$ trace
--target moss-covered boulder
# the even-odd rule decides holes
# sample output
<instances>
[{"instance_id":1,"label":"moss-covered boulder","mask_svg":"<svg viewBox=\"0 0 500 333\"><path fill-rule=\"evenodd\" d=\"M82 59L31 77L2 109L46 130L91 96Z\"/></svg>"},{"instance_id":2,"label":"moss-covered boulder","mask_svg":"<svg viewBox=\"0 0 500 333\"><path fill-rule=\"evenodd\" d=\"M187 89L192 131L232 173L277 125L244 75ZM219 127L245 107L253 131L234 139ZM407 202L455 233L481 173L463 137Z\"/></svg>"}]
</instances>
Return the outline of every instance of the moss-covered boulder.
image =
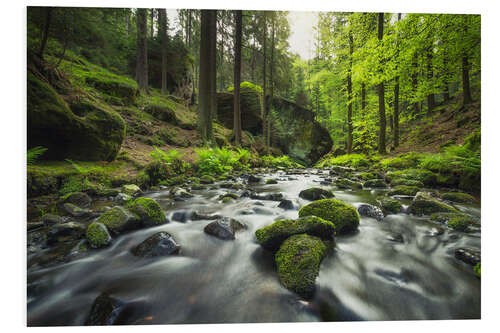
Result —
<instances>
[{"instance_id":1,"label":"moss-covered boulder","mask_svg":"<svg viewBox=\"0 0 500 333\"><path fill-rule=\"evenodd\" d=\"M173 108L173 104L169 105L164 103L150 103L144 107L144 111L150 114L157 119L163 121L176 125L178 124L178 120L176 116L175 111Z\"/></svg>"},{"instance_id":2,"label":"moss-covered boulder","mask_svg":"<svg viewBox=\"0 0 500 333\"><path fill-rule=\"evenodd\" d=\"M362 180L378 179L382 179L384 178L382 174L375 172L363 172L359 174L358 173L357 177Z\"/></svg>"},{"instance_id":3,"label":"moss-covered boulder","mask_svg":"<svg viewBox=\"0 0 500 333\"><path fill-rule=\"evenodd\" d=\"M323 199L332 198L335 196L334 195L331 191L322 189L322 188L313 187L302 191L299 193L299 197L300 197L307 200L313 201Z\"/></svg>"},{"instance_id":4,"label":"moss-covered boulder","mask_svg":"<svg viewBox=\"0 0 500 333\"><path fill-rule=\"evenodd\" d=\"M262 90L260 87L247 82L242 82L240 85L240 99L241 117L242 129L249 132L253 135L262 134L262 119L261 115L262 105ZM227 128L233 128L234 102L234 96L232 92L223 92L217 94L217 119Z\"/></svg>"},{"instance_id":5,"label":"moss-covered boulder","mask_svg":"<svg viewBox=\"0 0 500 333\"><path fill-rule=\"evenodd\" d=\"M87 72L85 75L85 81L88 85L92 86L101 92L105 94L105 99L109 102L122 105L135 104L136 99L139 95L139 91L136 82L130 79L107 72ZM119 101L122 103L117 103Z\"/></svg>"},{"instance_id":6,"label":"moss-covered boulder","mask_svg":"<svg viewBox=\"0 0 500 333\"><path fill-rule=\"evenodd\" d=\"M304 234L293 235L284 242L276 253L275 258L279 280L283 286L305 298L310 298L314 295L315 287L315 280L319 273L319 269L321 262L326 255L327 251L327 247L320 238Z\"/></svg>"},{"instance_id":7,"label":"moss-covered boulder","mask_svg":"<svg viewBox=\"0 0 500 333\"><path fill-rule=\"evenodd\" d=\"M465 193L455 192L446 192L448 193L443 193L441 196L442 199L445 200L458 203L476 203L477 201L473 196Z\"/></svg>"},{"instance_id":8,"label":"moss-covered boulder","mask_svg":"<svg viewBox=\"0 0 500 333\"><path fill-rule=\"evenodd\" d=\"M415 186L420 188L424 187L424 183L418 180L409 179L401 178L393 178L391 181L391 185L394 186L402 185L411 186Z\"/></svg>"},{"instance_id":9,"label":"moss-covered boulder","mask_svg":"<svg viewBox=\"0 0 500 333\"><path fill-rule=\"evenodd\" d=\"M455 208L437 199L432 197L428 194L424 192L418 192L409 207L409 212L416 215L429 215L433 213L442 212L459 212Z\"/></svg>"},{"instance_id":10,"label":"moss-covered boulder","mask_svg":"<svg viewBox=\"0 0 500 333\"><path fill-rule=\"evenodd\" d=\"M388 172L384 178L393 185L399 182L401 185L401 181L404 180L408 181L408 180L420 182L426 186L433 186L437 184L437 175L430 171L423 169L405 169L407 170L394 171ZM404 185L407 185L413 186L408 183Z\"/></svg>"},{"instance_id":11,"label":"moss-covered boulder","mask_svg":"<svg viewBox=\"0 0 500 333\"><path fill-rule=\"evenodd\" d=\"M318 237L324 240L330 241L334 240L335 232L335 225L331 222L315 216L306 216L295 220L291 219L278 220L268 226L258 229L255 233L257 240L261 246L271 251L276 251L284 241L292 235L301 234L307 234Z\"/></svg>"},{"instance_id":12,"label":"moss-covered boulder","mask_svg":"<svg viewBox=\"0 0 500 333\"><path fill-rule=\"evenodd\" d=\"M215 182L215 178L212 176L208 175L204 175L200 177L199 182L202 184L213 184Z\"/></svg>"},{"instance_id":13,"label":"moss-covered boulder","mask_svg":"<svg viewBox=\"0 0 500 333\"><path fill-rule=\"evenodd\" d=\"M121 206L117 206L109 210L104 213L96 219L96 222L104 224L109 230L115 234L119 234L125 231L138 229L141 228L142 224L139 217Z\"/></svg>"},{"instance_id":14,"label":"moss-covered boulder","mask_svg":"<svg viewBox=\"0 0 500 333\"><path fill-rule=\"evenodd\" d=\"M394 187L386 193L391 196L397 195L410 196L415 196L420 190L419 188L415 186L399 185Z\"/></svg>"},{"instance_id":15,"label":"moss-covered boulder","mask_svg":"<svg viewBox=\"0 0 500 333\"><path fill-rule=\"evenodd\" d=\"M49 159L63 160L68 159L92 161L99 160L109 161L114 160L119 151L125 135L125 123L118 113L102 105L93 104L89 102L89 111L82 117L75 114L50 85L28 72L27 93L27 119L28 147L42 146L48 148L43 157Z\"/></svg>"},{"instance_id":16,"label":"moss-covered boulder","mask_svg":"<svg viewBox=\"0 0 500 333\"><path fill-rule=\"evenodd\" d=\"M359 223L359 215L355 207L352 206L335 199L322 199L324 200L319 200L302 207L299 211L299 217L312 216L316 216L326 220L331 221L335 225L337 234L346 234L357 230Z\"/></svg>"},{"instance_id":17,"label":"moss-covered boulder","mask_svg":"<svg viewBox=\"0 0 500 333\"><path fill-rule=\"evenodd\" d=\"M138 216L140 217L142 223L146 226L151 226L160 225L167 222L166 216L160 206L155 200L151 198L141 197L127 203L127 208Z\"/></svg>"},{"instance_id":18,"label":"moss-covered boulder","mask_svg":"<svg viewBox=\"0 0 500 333\"><path fill-rule=\"evenodd\" d=\"M111 237L105 225L101 223L97 222L93 222L87 227L85 235L88 242L92 248L99 248L107 246L111 241Z\"/></svg>"},{"instance_id":19,"label":"moss-covered boulder","mask_svg":"<svg viewBox=\"0 0 500 333\"><path fill-rule=\"evenodd\" d=\"M387 185L383 179L369 179L363 183L363 187L366 188L386 188L387 186Z\"/></svg>"},{"instance_id":20,"label":"moss-covered boulder","mask_svg":"<svg viewBox=\"0 0 500 333\"><path fill-rule=\"evenodd\" d=\"M473 217L469 215L459 212L442 212L440 213L435 213L431 214L430 219L432 221L443 223L447 224L447 226L455 230L464 232L468 231L470 226L477 224L478 221Z\"/></svg>"},{"instance_id":21,"label":"moss-covered boulder","mask_svg":"<svg viewBox=\"0 0 500 333\"><path fill-rule=\"evenodd\" d=\"M272 140L283 152L296 160L303 162L308 165L312 165L318 161L321 157L330 151L333 143L328 130L315 120L314 113L290 101L280 98L275 97L269 104L271 109L271 126L273 135Z\"/></svg>"},{"instance_id":22,"label":"moss-covered boulder","mask_svg":"<svg viewBox=\"0 0 500 333\"><path fill-rule=\"evenodd\" d=\"M124 184L121 189L122 193L132 196L134 196L138 195L142 193L142 190L137 185L133 184Z\"/></svg>"},{"instance_id":23,"label":"moss-covered boulder","mask_svg":"<svg viewBox=\"0 0 500 333\"><path fill-rule=\"evenodd\" d=\"M350 180L346 178L339 178L341 179L337 179L334 184L340 189L362 189L363 187L362 183Z\"/></svg>"},{"instance_id":24,"label":"moss-covered boulder","mask_svg":"<svg viewBox=\"0 0 500 333\"><path fill-rule=\"evenodd\" d=\"M27 169L27 195L29 198L49 194L56 193L60 185L57 177L47 172L37 170L33 170Z\"/></svg>"},{"instance_id":25,"label":"moss-covered boulder","mask_svg":"<svg viewBox=\"0 0 500 333\"><path fill-rule=\"evenodd\" d=\"M386 215L391 214L396 214L401 212L402 206L401 202L399 200L388 197L381 197L383 196L376 198L379 203L383 213Z\"/></svg>"}]
</instances>

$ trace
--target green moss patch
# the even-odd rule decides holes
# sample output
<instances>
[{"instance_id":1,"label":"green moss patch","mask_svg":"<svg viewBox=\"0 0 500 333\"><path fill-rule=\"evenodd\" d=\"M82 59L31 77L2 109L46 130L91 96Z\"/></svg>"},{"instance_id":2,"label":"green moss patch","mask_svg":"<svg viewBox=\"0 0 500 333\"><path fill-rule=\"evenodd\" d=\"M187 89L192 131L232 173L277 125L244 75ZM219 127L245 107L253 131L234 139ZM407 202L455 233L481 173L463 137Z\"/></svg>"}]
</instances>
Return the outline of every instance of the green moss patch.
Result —
<instances>
[{"instance_id":1,"label":"green moss patch","mask_svg":"<svg viewBox=\"0 0 500 333\"><path fill-rule=\"evenodd\" d=\"M302 207L299 211L299 217L312 216L316 216L332 222L335 226L338 234L346 234L355 231L359 225L359 216L356 208L352 206L335 199L322 199L324 200L319 200Z\"/></svg>"},{"instance_id":2,"label":"green moss patch","mask_svg":"<svg viewBox=\"0 0 500 333\"><path fill-rule=\"evenodd\" d=\"M388 197L382 197L382 196L377 198L377 200L380 204L382 210L385 215L392 214L396 214L401 212L402 206L401 202L399 200Z\"/></svg>"},{"instance_id":3,"label":"green moss patch","mask_svg":"<svg viewBox=\"0 0 500 333\"><path fill-rule=\"evenodd\" d=\"M419 188L415 186L399 185L393 188L389 191L388 191L387 195L393 196L394 195L413 196L415 196L420 190Z\"/></svg>"},{"instance_id":4,"label":"green moss patch","mask_svg":"<svg viewBox=\"0 0 500 333\"><path fill-rule=\"evenodd\" d=\"M455 192L448 192L441 195L441 198L444 200L450 201L458 203L475 203L477 202L475 198L471 195L465 193Z\"/></svg>"},{"instance_id":5,"label":"green moss patch","mask_svg":"<svg viewBox=\"0 0 500 333\"><path fill-rule=\"evenodd\" d=\"M418 192L409 207L409 212L416 215L429 215L433 213L442 212L450 212L454 213L459 212L455 208L430 196L430 195L423 192Z\"/></svg>"},{"instance_id":6,"label":"green moss patch","mask_svg":"<svg viewBox=\"0 0 500 333\"><path fill-rule=\"evenodd\" d=\"M311 200L311 201L329 198L335 197L332 191L322 189L322 188L313 187L302 191L299 193L299 197L300 197L304 199Z\"/></svg>"},{"instance_id":7,"label":"green moss patch","mask_svg":"<svg viewBox=\"0 0 500 333\"><path fill-rule=\"evenodd\" d=\"M331 222L315 216L307 216L295 220L289 219L279 220L268 226L256 230L255 234L258 242L265 248L272 251L277 250L284 240L285 241L290 236L298 234L307 234L318 237L325 240L333 240L335 233L335 225Z\"/></svg>"},{"instance_id":8,"label":"green moss patch","mask_svg":"<svg viewBox=\"0 0 500 333\"><path fill-rule=\"evenodd\" d=\"M401 179L417 181L421 182L427 186L434 186L437 182L437 175L430 171L422 169L409 169L405 170L388 172L386 175L386 179L392 184L396 181Z\"/></svg>"},{"instance_id":9,"label":"green moss patch","mask_svg":"<svg viewBox=\"0 0 500 333\"><path fill-rule=\"evenodd\" d=\"M107 211L97 218L96 222L104 224L112 233L118 234L124 231L130 230L139 229L142 225L138 216L128 211L124 208L119 206L117 206Z\"/></svg>"},{"instance_id":10,"label":"green moss patch","mask_svg":"<svg viewBox=\"0 0 500 333\"><path fill-rule=\"evenodd\" d=\"M163 211L159 205L155 200L151 198L141 197L127 203L127 207L134 213L138 215L144 225L149 226L159 225L165 223L167 219Z\"/></svg>"},{"instance_id":11,"label":"green moss patch","mask_svg":"<svg viewBox=\"0 0 500 333\"><path fill-rule=\"evenodd\" d=\"M105 225L101 223L97 222L93 222L88 226L85 234L86 238L92 248L100 248L108 245L111 241L111 237Z\"/></svg>"},{"instance_id":12,"label":"green moss patch","mask_svg":"<svg viewBox=\"0 0 500 333\"><path fill-rule=\"evenodd\" d=\"M283 286L305 298L311 298L315 290L315 280L319 273L319 269L321 262L326 255L327 247L320 238L304 234L300 234L292 236L285 241L275 255L275 258L279 279Z\"/></svg>"}]
</instances>

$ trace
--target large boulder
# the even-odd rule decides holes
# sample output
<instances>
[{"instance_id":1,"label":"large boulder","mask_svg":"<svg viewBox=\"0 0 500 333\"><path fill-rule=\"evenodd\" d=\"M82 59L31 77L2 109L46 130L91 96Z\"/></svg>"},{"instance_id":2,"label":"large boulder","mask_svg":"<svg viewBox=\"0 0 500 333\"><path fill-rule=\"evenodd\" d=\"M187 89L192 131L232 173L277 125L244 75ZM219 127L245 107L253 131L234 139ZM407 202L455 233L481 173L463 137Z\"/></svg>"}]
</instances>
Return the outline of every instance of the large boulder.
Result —
<instances>
[{"instance_id":1,"label":"large boulder","mask_svg":"<svg viewBox=\"0 0 500 333\"><path fill-rule=\"evenodd\" d=\"M154 226L163 224L167 222L167 219L163 211L160 206L155 200L151 198L142 197L136 199L132 201L127 204L127 208L132 212L139 216L143 225L148 226Z\"/></svg>"},{"instance_id":2,"label":"large boulder","mask_svg":"<svg viewBox=\"0 0 500 333\"><path fill-rule=\"evenodd\" d=\"M313 201L317 200L330 198L334 197L334 195L331 191L320 188L314 187L304 190L299 193L299 197L300 197L307 200Z\"/></svg>"},{"instance_id":3,"label":"large boulder","mask_svg":"<svg viewBox=\"0 0 500 333\"><path fill-rule=\"evenodd\" d=\"M142 224L139 217L135 214L131 212L120 206L117 206L107 211L97 218L96 222L104 224L109 230L115 234L119 234L125 231L137 229L141 228Z\"/></svg>"},{"instance_id":4,"label":"large boulder","mask_svg":"<svg viewBox=\"0 0 500 333\"><path fill-rule=\"evenodd\" d=\"M326 255L327 251L327 247L320 238L304 234L300 234L292 236L285 241L275 255L275 258L279 279L283 286L305 298L311 298L315 290L315 280L319 273L319 269L321 262Z\"/></svg>"},{"instance_id":5,"label":"large boulder","mask_svg":"<svg viewBox=\"0 0 500 333\"><path fill-rule=\"evenodd\" d=\"M304 162L309 165L311 165L318 161L321 157L329 152L333 144L328 130L315 120L312 112L290 101L280 98L274 98L270 104L272 111L272 125L271 123L272 132L275 136L272 143L277 145L284 153L297 160Z\"/></svg>"},{"instance_id":6,"label":"large boulder","mask_svg":"<svg viewBox=\"0 0 500 333\"><path fill-rule=\"evenodd\" d=\"M41 146L49 148L43 156L44 158L61 160L66 159L85 160L89 161L100 160L113 161L119 151L125 135L125 122L118 113L101 105L86 102L85 111L81 116L74 113L51 86L37 77L32 73L28 71L27 94L27 119L28 147Z\"/></svg>"},{"instance_id":7,"label":"large boulder","mask_svg":"<svg viewBox=\"0 0 500 333\"><path fill-rule=\"evenodd\" d=\"M240 86L240 104L242 129L249 132L254 135L261 134L262 132L262 118L261 114L262 106L262 89L258 86L243 81ZM217 94L217 118L226 128L233 128L234 102L234 94L231 92L222 92Z\"/></svg>"},{"instance_id":8,"label":"large boulder","mask_svg":"<svg viewBox=\"0 0 500 333\"><path fill-rule=\"evenodd\" d=\"M416 215L429 215L433 213L444 212L458 213L458 211L453 207L435 198L431 197L428 193L424 192L418 192L409 207L409 212Z\"/></svg>"},{"instance_id":9,"label":"large boulder","mask_svg":"<svg viewBox=\"0 0 500 333\"><path fill-rule=\"evenodd\" d=\"M205 226L204 232L208 234L224 240L234 240L236 231L247 228L246 225L234 219L225 217L210 223Z\"/></svg>"},{"instance_id":10,"label":"large boulder","mask_svg":"<svg viewBox=\"0 0 500 333\"><path fill-rule=\"evenodd\" d=\"M112 238L111 237L105 225L101 223L97 222L92 222L87 228L85 235L87 240L92 248L99 248L104 247L110 244Z\"/></svg>"},{"instance_id":11,"label":"large boulder","mask_svg":"<svg viewBox=\"0 0 500 333\"><path fill-rule=\"evenodd\" d=\"M307 216L295 220L289 219L279 220L268 226L258 229L255 233L257 240L261 246L271 251L276 251L284 241L292 235L301 234L307 234L318 237L325 240L330 241L334 240L335 232L335 225L331 222L315 216Z\"/></svg>"},{"instance_id":12,"label":"large boulder","mask_svg":"<svg viewBox=\"0 0 500 333\"><path fill-rule=\"evenodd\" d=\"M299 211L299 217L310 216L316 216L329 221L333 222L336 228L336 232L339 234L345 234L357 230L359 223L359 215L355 207L352 206L335 199L322 199L324 200L319 200L302 207Z\"/></svg>"},{"instance_id":13,"label":"large boulder","mask_svg":"<svg viewBox=\"0 0 500 333\"><path fill-rule=\"evenodd\" d=\"M132 254L136 256L143 257L152 257L161 256L179 253L180 247L170 234L166 232L158 232L149 237L141 243L132 249Z\"/></svg>"}]
</instances>

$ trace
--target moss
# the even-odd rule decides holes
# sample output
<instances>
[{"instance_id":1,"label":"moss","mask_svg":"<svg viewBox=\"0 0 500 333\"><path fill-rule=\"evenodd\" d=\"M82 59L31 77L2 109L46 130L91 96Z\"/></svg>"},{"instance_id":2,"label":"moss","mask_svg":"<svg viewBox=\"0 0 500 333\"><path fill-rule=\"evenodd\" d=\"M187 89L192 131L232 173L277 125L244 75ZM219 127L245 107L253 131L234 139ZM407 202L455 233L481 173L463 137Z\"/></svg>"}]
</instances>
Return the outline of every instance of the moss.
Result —
<instances>
[{"instance_id":1,"label":"moss","mask_svg":"<svg viewBox=\"0 0 500 333\"><path fill-rule=\"evenodd\" d=\"M356 182L345 178L342 178L335 181L335 185L340 189L347 189L345 188L352 189L362 189L363 186L360 182Z\"/></svg>"},{"instance_id":2,"label":"moss","mask_svg":"<svg viewBox=\"0 0 500 333\"><path fill-rule=\"evenodd\" d=\"M476 264L473 269L476 274L480 279L481 277L481 262L480 262Z\"/></svg>"},{"instance_id":3,"label":"moss","mask_svg":"<svg viewBox=\"0 0 500 333\"><path fill-rule=\"evenodd\" d=\"M387 184L381 179L371 179L364 182L363 185L364 188L383 188L387 187Z\"/></svg>"},{"instance_id":4,"label":"moss","mask_svg":"<svg viewBox=\"0 0 500 333\"><path fill-rule=\"evenodd\" d=\"M178 176L171 177L167 179L163 180L159 182L160 185L173 186L180 185L184 184L187 180L186 176L184 175L176 175Z\"/></svg>"},{"instance_id":5,"label":"moss","mask_svg":"<svg viewBox=\"0 0 500 333\"><path fill-rule=\"evenodd\" d=\"M76 116L51 86L37 78L32 73L28 71L28 108L28 147L41 146L49 148L43 156L48 159L62 160L68 158L76 160L95 161L99 160L112 161L117 155L125 136L125 122L116 112L105 106L89 102L89 110L84 117Z\"/></svg>"},{"instance_id":6,"label":"moss","mask_svg":"<svg viewBox=\"0 0 500 333\"><path fill-rule=\"evenodd\" d=\"M316 200L330 198L334 197L334 195L332 191L322 189L322 188L313 187L302 191L299 193L299 197L309 200L313 201Z\"/></svg>"},{"instance_id":7,"label":"moss","mask_svg":"<svg viewBox=\"0 0 500 333\"><path fill-rule=\"evenodd\" d=\"M459 212L455 208L445 203L438 200L423 192L418 192L409 207L409 212L416 215L429 215L433 213L442 212L450 212L454 213Z\"/></svg>"},{"instance_id":8,"label":"moss","mask_svg":"<svg viewBox=\"0 0 500 333\"><path fill-rule=\"evenodd\" d=\"M175 111L172 106L166 103L150 103L144 107L144 111L150 114L157 119L163 121L176 125L178 124L178 120L176 116Z\"/></svg>"},{"instance_id":9,"label":"moss","mask_svg":"<svg viewBox=\"0 0 500 333\"><path fill-rule=\"evenodd\" d=\"M472 196L468 194L464 193L454 192L448 192L441 195L441 198L444 200L460 203L475 203L476 199Z\"/></svg>"},{"instance_id":10,"label":"moss","mask_svg":"<svg viewBox=\"0 0 500 333\"><path fill-rule=\"evenodd\" d=\"M160 161L151 161L144 169L144 174L147 175L150 185L157 185L163 180L167 180L175 174L170 165L167 163ZM143 181L147 181L144 178Z\"/></svg>"},{"instance_id":11,"label":"moss","mask_svg":"<svg viewBox=\"0 0 500 333\"><path fill-rule=\"evenodd\" d=\"M378 179L383 179L383 176L375 172L365 172L358 174L357 177L363 180Z\"/></svg>"},{"instance_id":12,"label":"moss","mask_svg":"<svg viewBox=\"0 0 500 333\"><path fill-rule=\"evenodd\" d=\"M391 185L396 186L401 185L410 186L414 186L422 188L424 186L423 182L417 180L401 178L393 178L391 181Z\"/></svg>"},{"instance_id":13,"label":"moss","mask_svg":"<svg viewBox=\"0 0 500 333\"><path fill-rule=\"evenodd\" d=\"M394 171L386 173L386 179L392 184L394 180L401 179L412 180L421 182L427 186L434 186L437 182L437 175L430 171L422 169L405 169L407 170Z\"/></svg>"},{"instance_id":14,"label":"moss","mask_svg":"<svg viewBox=\"0 0 500 333\"><path fill-rule=\"evenodd\" d=\"M213 184L215 182L215 178L212 176L208 175L204 175L200 177L199 182L203 184Z\"/></svg>"},{"instance_id":15,"label":"moss","mask_svg":"<svg viewBox=\"0 0 500 333\"><path fill-rule=\"evenodd\" d=\"M229 197L223 197L222 199L222 203L229 203L233 201L233 198Z\"/></svg>"},{"instance_id":16,"label":"moss","mask_svg":"<svg viewBox=\"0 0 500 333\"><path fill-rule=\"evenodd\" d=\"M28 170L27 175L27 191L28 197L34 197L49 194L56 192L59 186L58 178L48 173L35 170Z\"/></svg>"},{"instance_id":17,"label":"moss","mask_svg":"<svg viewBox=\"0 0 500 333\"><path fill-rule=\"evenodd\" d=\"M97 218L96 222L104 224L108 229L114 233L118 234L123 231L128 230L140 228L139 217L133 214L123 208L124 207L117 206L107 211Z\"/></svg>"},{"instance_id":18,"label":"moss","mask_svg":"<svg viewBox=\"0 0 500 333\"><path fill-rule=\"evenodd\" d=\"M219 200L224 200L224 198L228 198L236 200L237 198L238 200L238 195L234 193L227 193L219 196Z\"/></svg>"},{"instance_id":19,"label":"moss","mask_svg":"<svg viewBox=\"0 0 500 333\"><path fill-rule=\"evenodd\" d=\"M387 195L391 195L391 196L395 195L414 196L418 193L420 189L419 188L415 186L399 185L393 188L389 191L388 191Z\"/></svg>"},{"instance_id":20,"label":"moss","mask_svg":"<svg viewBox=\"0 0 500 333\"><path fill-rule=\"evenodd\" d=\"M298 235L294 235L289 238L283 243L278 252L276 252L275 257L279 279L283 286L305 298L311 298L315 290L315 280L319 273L319 269L321 262L326 255L327 247L320 238L304 234Z\"/></svg>"},{"instance_id":21,"label":"moss","mask_svg":"<svg viewBox=\"0 0 500 333\"><path fill-rule=\"evenodd\" d=\"M124 193L132 196L142 192L140 188L136 185L134 184L126 184L122 186L121 191Z\"/></svg>"},{"instance_id":22,"label":"moss","mask_svg":"<svg viewBox=\"0 0 500 333\"><path fill-rule=\"evenodd\" d=\"M279 182L275 179L266 179L265 185L266 184L276 184Z\"/></svg>"},{"instance_id":23,"label":"moss","mask_svg":"<svg viewBox=\"0 0 500 333\"><path fill-rule=\"evenodd\" d=\"M335 199L322 199L324 200L319 200L302 207L299 211L299 217L310 216L316 216L332 222L335 226L338 234L343 234L355 231L359 225L359 216L356 208L352 206Z\"/></svg>"},{"instance_id":24,"label":"moss","mask_svg":"<svg viewBox=\"0 0 500 333\"><path fill-rule=\"evenodd\" d=\"M167 220L165 215L159 204L155 200L151 198L141 197L127 203L126 207L139 216L144 224L149 226L154 225L158 225L163 224Z\"/></svg>"},{"instance_id":25,"label":"moss","mask_svg":"<svg viewBox=\"0 0 500 333\"><path fill-rule=\"evenodd\" d=\"M380 204L382 210L385 215L392 214L396 214L401 212L402 206L401 202L398 200L392 198L386 197L378 197L377 199Z\"/></svg>"},{"instance_id":26,"label":"moss","mask_svg":"<svg viewBox=\"0 0 500 333\"><path fill-rule=\"evenodd\" d=\"M279 220L268 226L256 230L255 234L258 242L265 248L272 251L277 250L282 243L284 241L292 235L301 234L307 234L318 237L322 239L330 241L334 239L335 233L335 225L331 222L315 216L307 216L295 220L289 219Z\"/></svg>"},{"instance_id":27,"label":"moss","mask_svg":"<svg viewBox=\"0 0 500 333\"><path fill-rule=\"evenodd\" d=\"M105 225L97 222L93 222L88 226L85 234L86 238L92 248L100 248L108 245L111 241L111 237Z\"/></svg>"},{"instance_id":28,"label":"moss","mask_svg":"<svg viewBox=\"0 0 500 333\"><path fill-rule=\"evenodd\" d=\"M59 190L59 195L64 196L76 192L95 192L96 186L89 181L87 177L81 176L72 176L65 180Z\"/></svg>"},{"instance_id":29,"label":"moss","mask_svg":"<svg viewBox=\"0 0 500 333\"><path fill-rule=\"evenodd\" d=\"M471 220L465 216L458 216L451 218L448 222L448 227L449 227L455 230L464 232L468 230L469 225L471 224Z\"/></svg>"}]
</instances>

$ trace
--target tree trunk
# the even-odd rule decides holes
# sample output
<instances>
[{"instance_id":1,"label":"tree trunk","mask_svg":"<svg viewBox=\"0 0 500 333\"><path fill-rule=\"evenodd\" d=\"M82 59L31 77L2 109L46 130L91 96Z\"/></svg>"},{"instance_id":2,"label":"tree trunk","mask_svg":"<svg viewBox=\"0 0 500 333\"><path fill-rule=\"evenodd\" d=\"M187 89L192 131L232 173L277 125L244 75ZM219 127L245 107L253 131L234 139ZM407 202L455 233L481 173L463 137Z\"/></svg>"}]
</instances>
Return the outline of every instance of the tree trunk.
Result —
<instances>
[{"instance_id":1,"label":"tree trunk","mask_svg":"<svg viewBox=\"0 0 500 333\"><path fill-rule=\"evenodd\" d=\"M256 54L255 47L255 43L256 41L254 37L253 44L252 52L251 69L251 79L252 83L255 83L255 75L254 77L255 69L255 58Z\"/></svg>"},{"instance_id":2,"label":"tree trunk","mask_svg":"<svg viewBox=\"0 0 500 333\"><path fill-rule=\"evenodd\" d=\"M263 23L264 28L263 45L263 118L263 135L265 138L265 136L267 132L267 92L266 85L267 81L266 68L267 62L266 51L267 29L266 14L265 12L263 13L264 17L263 16L264 25Z\"/></svg>"},{"instance_id":3,"label":"tree trunk","mask_svg":"<svg viewBox=\"0 0 500 333\"><path fill-rule=\"evenodd\" d=\"M384 83L385 82L381 81L378 86L379 106L379 135L378 152L381 154L386 154L386 125L385 102L385 90ZM378 13L378 37L380 43L383 37L384 13Z\"/></svg>"},{"instance_id":4,"label":"tree trunk","mask_svg":"<svg viewBox=\"0 0 500 333\"><path fill-rule=\"evenodd\" d=\"M49 34L49 30L51 21L53 7L46 7L45 10L45 17L43 34L40 47L39 54L40 58L43 59L43 56Z\"/></svg>"},{"instance_id":5,"label":"tree trunk","mask_svg":"<svg viewBox=\"0 0 500 333\"><path fill-rule=\"evenodd\" d=\"M140 91L147 93L148 91L148 73L147 50L147 9L143 9L139 8L141 9L137 9L137 47L136 74L136 78Z\"/></svg>"},{"instance_id":6,"label":"tree trunk","mask_svg":"<svg viewBox=\"0 0 500 333\"><path fill-rule=\"evenodd\" d=\"M432 83L433 76L432 57L433 59L432 51L432 47L430 47L427 51L427 79ZM434 93L430 92L427 96L427 103L428 107L427 112L428 115L431 115L435 105L435 98Z\"/></svg>"},{"instance_id":7,"label":"tree trunk","mask_svg":"<svg viewBox=\"0 0 500 333\"><path fill-rule=\"evenodd\" d=\"M151 26L150 27L150 38L153 39L154 35L154 8L151 8L150 13Z\"/></svg>"},{"instance_id":8,"label":"tree trunk","mask_svg":"<svg viewBox=\"0 0 500 333\"><path fill-rule=\"evenodd\" d=\"M200 49L200 59L199 82L199 98L198 129L204 144L210 144L213 138L212 129L212 119L211 115L212 101L211 86L212 84L211 71L212 63L216 60L211 58L212 52L212 45L215 40L213 33L212 21L216 21L213 18L213 10L201 10L201 14Z\"/></svg>"},{"instance_id":9,"label":"tree trunk","mask_svg":"<svg viewBox=\"0 0 500 333\"><path fill-rule=\"evenodd\" d=\"M220 66L219 70L220 76L220 83L219 88L222 92L224 89L224 71L223 73L224 65L224 36L225 35L221 34L221 38L220 57Z\"/></svg>"},{"instance_id":10,"label":"tree trunk","mask_svg":"<svg viewBox=\"0 0 500 333\"><path fill-rule=\"evenodd\" d=\"M471 94L469 76L469 63L467 55L463 55L462 58L462 74L463 96L463 105L466 105L472 103L472 99Z\"/></svg>"},{"instance_id":11,"label":"tree trunk","mask_svg":"<svg viewBox=\"0 0 500 333\"><path fill-rule=\"evenodd\" d=\"M347 80L348 104L347 120L348 130L347 149L348 155L352 153L353 139L353 135L352 112L352 66L353 44L353 37L351 31L349 34L349 62L350 62L348 71Z\"/></svg>"},{"instance_id":12,"label":"tree trunk","mask_svg":"<svg viewBox=\"0 0 500 333\"><path fill-rule=\"evenodd\" d=\"M418 84L418 53L416 52L414 53L412 65L413 69L411 76L412 80L412 86L414 94L416 99ZM417 116L420 112L420 110L419 101L415 101L413 105L414 107L414 111Z\"/></svg>"},{"instance_id":13,"label":"tree trunk","mask_svg":"<svg viewBox=\"0 0 500 333\"><path fill-rule=\"evenodd\" d=\"M394 147L398 147L399 145L399 81L400 79L398 74L395 78L394 95L394 108L393 131L394 143ZM397 58L399 58L399 35L398 38L396 46ZM398 13L398 21L402 20L401 19L401 13ZM396 70L398 70L398 67L396 67Z\"/></svg>"},{"instance_id":14,"label":"tree trunk","mask_svg":"<svg viewBox=\"0 0 500 333\"><path fill-rule=\"evenodd\" d=\"M445 102L448 102L450 99L449 83L448 78L449 74L448 67L448 56L445 49L445 53L443 57L444 78L443 83L443 90L444 90L443 94L443 98Z\"/></svg>"},{"instance_id":15,"label":"tree trunk","mask_svg":"<svg viewBox=\"0 0 500 333\"><path fill-rule=\"evenodd\" d=\"M130 31L130 12L127 11L126 18L125 16L126 20L126 34L128 38Z\"/></svg>"},{"instance_id":16,"label":"tree trunk","mask_svg":"<svg viewBox=\"0 0 500 333\"><path fill-rule=\"evenodd\" d=\"M274 94L274 80L273 76L274 72L274 59L275 37L275 20L272 16L272 20L271 43L271 48L270 71L270 100L268 104L269 111L268 112L267 123L266 144L268 149L268 153L271 146L271 115L270 110L272 109Z\"/></svg>"},{"instance_id":17,"label":"tree trunk","mask_svg":"<svg viewBox=\"0 0 500 333\"><path fill-rule=\"evenodd\" d=\"M210 67L210 79L211 77L210 86L211 101L210 114L210 120L209 124L210 128L210 132L212 133L212 120L217 118L217 99L216 72L217 74L216 67L217 41L217 10L211 10L210 39L211 46L210 49L210 60L211 58Z\"/></svg>"},{"instance_id":18,"label":"tree trunk","mask_svg":"<svg viewBox=\"0 0 500 333\"><path fill-rule=\"evenodd\" d=\"M167 26L167 18L166 9L159 9L160 25L161 40L162 66L162 89L161 87L162 94L168 94L167 83Z\"/></svg>"},{"instance_id":19,"label":"tree trunk","mask_svg":"<svg viewBox=\"0 0 500 333\"><path fill-rule=\"evenodd\" d=\"M241 54L242 32L242 10L235 10L235 31L234 72L234 118L233 133L236 146L241 144L241 124L240 101L240 92L241 70Z\"/></svg>"}]
</instances>

